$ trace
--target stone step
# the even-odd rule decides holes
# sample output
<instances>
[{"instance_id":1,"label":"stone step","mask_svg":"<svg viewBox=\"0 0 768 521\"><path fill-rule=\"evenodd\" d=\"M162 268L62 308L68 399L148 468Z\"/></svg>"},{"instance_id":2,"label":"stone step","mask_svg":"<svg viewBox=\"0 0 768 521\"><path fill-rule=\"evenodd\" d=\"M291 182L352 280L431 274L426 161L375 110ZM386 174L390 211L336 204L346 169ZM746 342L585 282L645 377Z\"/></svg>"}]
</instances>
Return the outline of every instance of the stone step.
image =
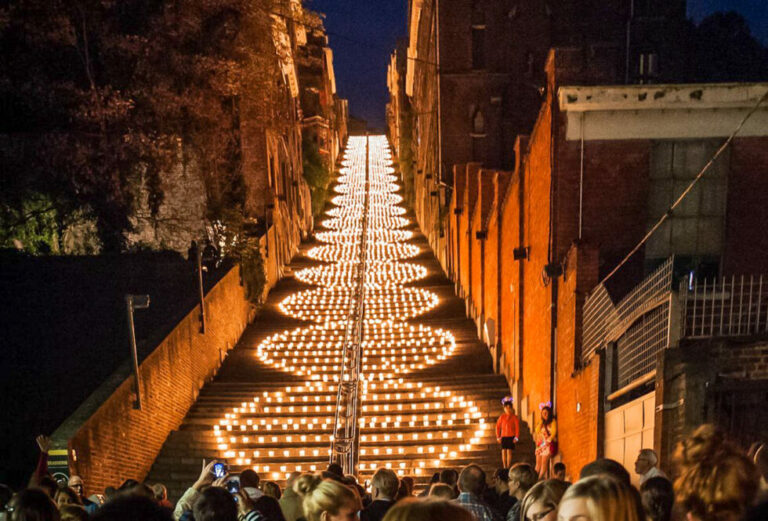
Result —
<instances>
[{"instance_id":1,"label":"stone step","mask_svg":"<svg viewBox=\"0 0 768 521\"><path fill-rule=\"evenodd\" d=\"M284 315L280 305L290 295L320 287L306 284L292 276L300 269L323 264L306 256L310 249L323 244L311 238L302 244L285 277L273 288L257 320L246 331L212 383L205 387L181 426L169 436L150 473L150 480L164 482L172 499L178 498L199 474L203 458L227 458L233 473L253 467L264 480L273 480L284 486L285 474L293 470L308 471L323 470L328 465L332 427L336 418L337 383L341 358L338 345L342 332L340 327L317 334L324 346L312 349L301 343L301 334L310 343L313 333L301 332L289 349L276 343L272 347L259 349L261 342L275 334L289 334L297 328L311 328L313 323ZM422 290L438 296L435 306L405 324L449 331L455 344L450 352L444 350L439 341L450 342L448 335L423 342L417 350L403 338L410 338L410 327L365 347L363 369L368 380L361 409L359 476L360 482L370 478L377 467L389 467L401 475L412 475L418 490L427 485L432 473L447 467L458 468L475 462L491 474L501 461L493 427L500 412L500 398L509 393L505 377L494 374L488 350L478 341L476 325L465 316L465 304L454 295L454 285L445 278L426 241L413 222L405 228L414 232L410 243L420 248L417 256L401 262L422 264L428 276L402 285L419 290L400 293L420 296L411 302L373 303L370 309L407 309L427 300ZM296 298L292 302L290 312L335 317L338 311L307 307L308 300ZM524 424L514 458L527 461L533 452L533 442ZM316 306L333 301L317 292L304 294L306 299L317 297ZM337 200L350 202L360 195L355 184L354 195ZM373 192L373 205L387 198ZM359 214L360 209L337 213L351 216ZM413 220L412 211L403 216Z\"/></svg>"}]
</instances>

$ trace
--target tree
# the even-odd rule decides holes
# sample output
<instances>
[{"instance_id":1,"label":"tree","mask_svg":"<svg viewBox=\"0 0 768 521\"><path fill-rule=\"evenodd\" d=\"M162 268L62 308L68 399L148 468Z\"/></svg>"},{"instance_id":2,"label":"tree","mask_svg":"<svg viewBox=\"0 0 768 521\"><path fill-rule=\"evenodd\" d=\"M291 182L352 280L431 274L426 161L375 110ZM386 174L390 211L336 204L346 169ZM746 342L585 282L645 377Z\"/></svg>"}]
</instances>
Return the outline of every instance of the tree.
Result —
<instances>
[{"instance_id":1,"label":"tree","mask_svg":"<svg viewBox=\"0 0 768 521\"><path fill-rule=\"evenodd\" d=\"M714 13L700 22L696 29L695 36L696 44L694 48L696 68L694 73L696 81L715 82L738 81L760 81L768 79L768 50L752 35L747 21L738 13L731 11Z\"/></svg>"},{"instance_id":2,"label":"tree","mask_svg":"<svg viewBox=\"0 0 768 521\"><path fill-rule=\"evenodd\" d=\"M277 55L271 35L272 0L17 0L0 13L0 40L6 57L0 70L0 94L6 102L0 108L0 148L4 165L0 186L0 226L7 231L2 240L17 236L36 219L49 220L53 214L61 227L68 217L82 212L95 219L105 250L121 251L134 202L132 188L140 175L149 190L150 208L155 211L164 200L159 174L171 168L179 157L190 158L204 172L209 221L221 223L242 211L244 200L240 135L243 101L257 108L248 112L249 123L279 129L284 125L275 80L279 74ZM47 201L44 209L34 201Z\"/></svg>"}]
</instances>

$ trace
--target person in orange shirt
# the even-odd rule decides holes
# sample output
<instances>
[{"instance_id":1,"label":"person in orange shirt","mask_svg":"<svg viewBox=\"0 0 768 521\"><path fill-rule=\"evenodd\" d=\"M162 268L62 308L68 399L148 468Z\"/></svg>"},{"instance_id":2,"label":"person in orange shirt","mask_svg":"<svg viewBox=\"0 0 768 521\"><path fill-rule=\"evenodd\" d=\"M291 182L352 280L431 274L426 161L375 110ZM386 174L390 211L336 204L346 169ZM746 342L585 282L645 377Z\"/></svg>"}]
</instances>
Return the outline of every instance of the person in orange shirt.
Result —
<instances>
[{"instance_id":1,"label":"person in orange shirt","mask_svg":"<svg viewBox=\"0 0 768 521\"><path fill-rule=\"evenodd\" d=\"M519 421L514 412L513 405L513 399L510 395L501 400L504 412L498 419L496 426L496 437L501 446L501 451L503 467L508 469L512 463L512 456L514 448L519 436Z\"/></svg>"}]
</instances>

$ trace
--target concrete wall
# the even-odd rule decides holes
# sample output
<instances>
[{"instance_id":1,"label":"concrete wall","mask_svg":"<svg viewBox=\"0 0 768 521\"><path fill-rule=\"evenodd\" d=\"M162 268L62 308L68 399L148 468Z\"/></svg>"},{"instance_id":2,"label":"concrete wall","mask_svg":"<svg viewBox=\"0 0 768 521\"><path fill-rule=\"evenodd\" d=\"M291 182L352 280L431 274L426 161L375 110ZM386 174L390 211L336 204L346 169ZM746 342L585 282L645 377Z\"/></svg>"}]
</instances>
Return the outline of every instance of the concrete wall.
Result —
<instances>
[{"instance_id":1,"label":"concrete wall","mask_svg":"<svg viewBox=\"0 0 768 521\"><path fill-rule=\"evenodd\" d=\"M205 334L200 334L199 307L195 307L140 364L142 410L134 409L133 377L128 368L118 371L78 408L53 435L55 447L68 449L70 472L81 476L90 490L102 490L108 486L117 486L128 478L141 480L145 477L170 432L178 427L195 401L202 386L213 377L227 353L237 342L251 317L252 307L245 297L245 289L240 283L239 267L234 267L206 296L207 325Z\"/></svg>"}]
</instances>

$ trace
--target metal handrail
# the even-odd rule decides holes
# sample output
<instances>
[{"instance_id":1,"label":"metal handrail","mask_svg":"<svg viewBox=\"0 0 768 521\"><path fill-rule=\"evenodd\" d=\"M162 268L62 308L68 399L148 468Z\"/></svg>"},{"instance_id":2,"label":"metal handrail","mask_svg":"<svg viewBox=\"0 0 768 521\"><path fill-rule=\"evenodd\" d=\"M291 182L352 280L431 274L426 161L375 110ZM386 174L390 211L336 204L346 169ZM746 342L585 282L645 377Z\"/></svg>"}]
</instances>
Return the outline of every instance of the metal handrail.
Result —
<instances>
[{"instance_id":1,"label":"metal handrail","mask_svg":"<svg viewBox=\"0 0 768 521\"><path fill-rule=\"evenodd\" d=\"M365 190L359 254L355 284L355 290L351 296L354 300L346 320L344 338L342 346L342 360L340 371L329 463L340 463L345 474L355 474L359 451L357 430L360 408L360 391L362 368L362 347L364 328L365 304L365 285L367 258L367 237L370 183L369 176L369 140L366 136L365 185Z\"/></svg>"}]
</instances>

